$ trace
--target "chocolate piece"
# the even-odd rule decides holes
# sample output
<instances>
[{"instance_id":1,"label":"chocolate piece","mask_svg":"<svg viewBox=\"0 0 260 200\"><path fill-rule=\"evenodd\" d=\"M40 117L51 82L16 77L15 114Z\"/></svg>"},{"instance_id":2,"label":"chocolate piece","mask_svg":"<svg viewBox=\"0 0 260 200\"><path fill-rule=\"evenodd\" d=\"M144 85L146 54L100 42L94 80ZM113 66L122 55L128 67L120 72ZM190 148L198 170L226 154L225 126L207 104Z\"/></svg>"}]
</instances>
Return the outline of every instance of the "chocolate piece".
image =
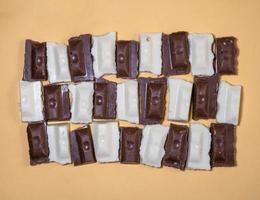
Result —
<instances>
[{"instance_id":1,"label":"chocolate piece","mask_svg":"<svg viewBox=\"0 0 260 200\"><path fill-rule=\"evenodd\" d=\"M117 88L117 84L114 82L109 81L104 79L99 79L95 82L94 91L94 110L93 117L97 119L115 119L116 117L116 106Z\"/></svg>"},{"instance_id":2,"label":"chocolate piece","mask_svg":"<svg viewBox=\"0 0 260 200\"><path fill-rule=\"evenodd\" d=\"M93 141L92 139L91 130L89 126L88 127L80 128L73 131L69 134L70 140L70 146L72 162L73 162L75 166L78 165L86 163L92 163L96 162L94 151Z\"/></svg>"},{"instance_id":3,"label":"chocolate piece","mask_svg":"<svg viewBox=\"0 0 260 200\"><path fill-rule=\"evenodd\" d=\"M44 86L44 99L45 119L48 120L55 120L60 121L65 120L69 120L71 115L70 110L70 104L68 86L66 85L60 85L50 84L52 85L48 85Z\"/></svg>"},{"instance_id":4,"label":"chocolate piece","mask_svg":"<svg viewBox=\"0 0 260 200\"><path fill-rule=\"evenodd\" d=\"M216 74L212 76L195 76L194 79L193 103L193 114L192 118L195 120L202 119L212 119L216 117L217 108L217 104L218 84L219 78Z\"/></svg>"},{"instance_id":5,"label":"chocolate piece","mask_svg":"<svg viewBox=\"0 0 260 200\"><path fill-rule=\"evenodd\" d=\"M30 162L31 165L42 164L40 163L45 163L49 162L49 155L48 140L47 135L46 124L44 123L29 123L27 127L27 134L29 146Z\"/></svg>"},{"instance_id":6,"label":"chocolate piece","mask_svg":"<svg viewBox=\"0 0 260 200\"><path fill-rule=\"evenodd\" d=\"M188 152L188 138L189 130L188 126L171 124L165 146L165 153L166 151L163 161L163 165L166 166L178 168L182 170L186 169L185 168Z\"/></svg>"},{"instance_id":7,"label":"chocolate piece","mask_svg":"<svg viewBox=\"0 0 260 200\"><path fill-rule=\"evenodd\" d=\"M72 81L81 81L92 80L94 79L93 64L91 53L92 39L90 34L85 34L77 37L73 37L69 39L68 43L69 43L68 49L69 57L69 65Z\"/></svg>"},{"instance_id":8,"label":"chocolate piece","mask_svg":"<svg viewBox=\"0 0 260 200\"><path fill-rule=\"evenodd\" d=\"M165 98L167 86L167 82L166 78L140 78L138 79L139 85L139 97L141 98L140 103L140 108L139 119L141 124L151 124L162 123L163 119L164 119L165 109Z\"/></svg>"},{"instance_id":9,"label":"chocolate piece","mask_svg":"<svg viewBox=\"0 0 260 200\"><path fill-rule=\"evenodd\" d=\"M166 76L173 75L188 74L190 71L189 52L188 33L186 32L177 32L169 35L163 34L162 37L162 58L163 74Z\"/></svg>"},{"instance_id":10,"label":"chocolate piece","mask_svg":"<svg viewBox=\"0 0 260 200\"><path fill-rule=\"evenodd\" d=\"M216 66L216 73L223 74L228 74L226 75L233 74L237 74L237 67L236 69L237 63L237 59L238 51L236 43L236 38L232 37L224 37L220 38L217 38L216 41Z\"/></svg>"},{"instance_id":11,"label":"chocolate piece","mask_svg":"<svg viewBox=\"0 0 260 200\"><path fill-rule=\"evenodd\" d=\"M117 77L120 78L136 78L138 75L138 59L139 43L135 41L117 41L116 44L116 63Z\"/></svg>"},{"instance_id":12,"label":"chocolate piece","mask_svg":"<svg viewBox=\"0 0 260 200\"><path fill-rule=\"evenodd\" d=\"M42 43L34 41L27 39L25 42L25 52L24 59L25 57L23 76L23 80L29 81L42 80L47 80L47 68L46 43Z\"/></svg>"},{"instance_id":13,"label":"chocolate piece","mask_svg":"<svg viewBox=\"0 0 260 200\"><path fill-rule=\"evenodd\" d=\"M120 161L121 163L130 164L136 164L140 163L139 149L140 149L142 134L142 129L140 129L136 127L121 127L120 130Z\"/></svg>"},{"instance_id":14,"label":"chocolate piece","mask_svg":"<svg viewBox=\"0 0 260 200\"><path fill-rule=\"evenodd\" d=\"M235 126L231 124L224 124L212 123L210 129L210 130L212 134L211 153L211 163L212 167L228 167L234 166L236 165L235 156L235 144L234 146L235 138Z\"/></svg>"}]
</instances>

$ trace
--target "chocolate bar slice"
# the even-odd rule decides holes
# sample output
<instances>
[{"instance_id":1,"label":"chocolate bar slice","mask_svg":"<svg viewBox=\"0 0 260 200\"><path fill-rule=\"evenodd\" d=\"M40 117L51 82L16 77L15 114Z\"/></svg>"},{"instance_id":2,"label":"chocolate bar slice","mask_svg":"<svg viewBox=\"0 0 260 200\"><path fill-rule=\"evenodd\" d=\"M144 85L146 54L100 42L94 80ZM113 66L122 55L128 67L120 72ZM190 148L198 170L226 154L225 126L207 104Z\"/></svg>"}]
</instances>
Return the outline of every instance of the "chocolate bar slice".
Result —
<instances>
[{"instance_id":1,"label":"chocolate bar slice","mask_svg":"<svg viewBox=\"0 0 260 200\"><path fill-rule=\"evenodd\" d=\"M188 33L186 32L177 32L169 35L163 34L162 37L162 70L164 75L166 76L173 75L188 74L190 71L189 52Z\"/></svg>"},{"instance_id":2,"label":"chocolate bar slice","mask_svg":"<svg viewBox=\"0 0 260 200\"><path fill-rule=\"evenodd\" d=\"M89 34L85 34L77 37L73 37L68 40L69 46L68 45L69 61L69 65L72 81L81 81L94 80L93 63L91 54L92 40L92 36Z\"/></svg>"},{"instance_id":3,"label":"chocolate bar slice","mask_svg":"<svg viewBox=\"0 0 260 200\"><path fill-rule=\"evenodd\" d=\"M138 75L138 57L139 47L139 43L135 41L117 41L116 44L116 63L117 77L120 78L136 78Z\"/></svg>"},{"instance_id":4,"label":"chocolate bar slice","mask_svg":"<svg viewBox=\"0 0 260 200\"><path fill-rule=\"evenodd\" d=\"M121 127L120 130L120 162L126 164L136 164L140 163L140 158L139 151L141 143L142 133L142 129L140 129L136 127Z\"/></svg>"},{"instance_id":5,"label":"chocolate bar slice","mask_svg":"<svg viewBox=\"0 0 260 200\"><path fill-rule=\"evenodd\" d=\"M192 118L195 120L202 119L212 119L216 118L217 106L217 97L218 91L219 79L218 75L214 75L212 76L195 76L194 78L193 99L193 114Z\"/></svg>"},{"instance_id":6,"label":"chocolate bar slice","mask_svg":"<svg viewBox=\"0 0 260 200\"><path fill-rule=\"evenodd\" d=\"M69 91L67 85L61 85L52 84L44 86L44 102L45 118L46 120L50 120L54 121L54 120L58 121L69 120L71 116L70 109Z\"/></svg>"},{"instance_id":7,"label":"chocolate bar slice","mask_svg":"<svg viewBox=\"0 0 260 200\"><path fill-rule=\"evenodd\" d=\"M228 124L212 123L210 129L210 130L212 134L211 153L211 163L212 167L231 167L236 165L235 156L235 126L231 124Z\"/></svg>"},{"instance_id":8,"label":"chocolate bar slice","mask_svg":"<svg viewBox=\"0 0 260 200\"><path fill-rule=\"evenodd\" d=\"M49 162L49 151L48 144L47 131L46 124L43 122L39 123L29 123L27 127L27 134L29 146L30 162L31 165L42 164L40 163L45 163Z\"/></svg>"},{"instance_id":9,"label":"chocolate bar slice","mask_svg":"<svg viewBox=\"0 0 260 200\"><path fill-rule=\"evenodd\" d=\"M69 134L70 140L70 146L72 162L73 162L75 166L86 163L92 163L96 162L96 160L94 152L94 147L91 132L91 130L89 126L86 127L77 129L73 131Z\"/></svg>"},{"instance_id":10,"label":"chocolate bar slice","mask_svg":"<svg viewBox=\"0 0 260 200\"><path fill-rule=\"evenodd\" d=\"M189 127L185 125L179 125L171 124L170 127L165 146L165 153L166 151L163 161L163 165L166 166L177 168L182 170L186 169L185 168L188 152L188 141Z\"/></svg>"},{"instance_id":11,"label":"chocolate bar slice","mask_svg":"<svg viewBox=\"0 0 260 200\"><path fill-rule=\"evenodd\" d=\"M36 41L34 41L27 39L25 42L25 53L24 57L25 59L24 63L23 80L28 81L43 80L47 80L47 63L46 48L46 44L45 42L41 43Z\"/></svg>"},{"instance_id":12,"label":"chocolate bar slice","mask_svg":"<svg viewBox=\"0 0 260 200\"><path fill-rule=\"evenodd\" d=\"M167 87L167 82L166 78L140 78L138 79L139 85L139 98L141 98L140 103L139 119L141 124L156 124L160 123L164 120L165 110L165 98Z\"/></svg>"},{"instance_id":13,"label":"chocolate bar slice","mask_svg":"<svg viewBox=\"0 0 260 200\"><path fill-rule=\"evenodd\" d=\"M96 119L115 119L116 117L116 106L117 88L117 84L114 82L109 81L104 79L99 79L95 82L94 89L94 110L93 117Z\"/></svg>"}]
</instances>

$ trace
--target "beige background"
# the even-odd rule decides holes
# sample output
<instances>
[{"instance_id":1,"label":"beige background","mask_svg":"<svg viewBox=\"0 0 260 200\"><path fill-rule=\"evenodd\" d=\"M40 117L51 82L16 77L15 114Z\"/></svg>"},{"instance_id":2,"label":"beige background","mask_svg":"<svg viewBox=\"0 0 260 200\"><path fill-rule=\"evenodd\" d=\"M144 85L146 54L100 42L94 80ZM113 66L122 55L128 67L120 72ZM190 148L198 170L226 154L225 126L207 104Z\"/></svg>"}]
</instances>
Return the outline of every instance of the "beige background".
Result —
<instances>
[{"instance_id":1,"label":"beige background","mask_svg":"<svg viewBox=\"0 0 260 200\"><path fill-rule=\"evenodd\" d=\"M68 1L64 0L26 1L0 0L0 55L1 79L0 90L1 94L0 103L0 119L1 123L0 150L1 163L0 168L0 200L13 199L53 199L57 200L74 199L155 199L248 199L253 200L260 199L259 187L260 183L260 162L259 158L260 146L259 120L260 112L260 86L259 77L260 71L258 55L260 51L260 29L259 25L260 13L260 0L245 0L217 0L213 1L199 0L190 1L180 0L157 1L147 0L143 1L137 0L124 1L116 0L81 0ZM238 166L234 168L219 168L209 172L199 171L181 171L170 168L156 169L141 165L99 164L85 165L80 167L62 166L53 163L31 167L29 163L28 150L26 134L26 124L20 122L18 81L22 78L24 43L26 38L42 41L49 41L66 42L69 37L85 33L102 34L109 31L118 31L118 39L138 39L138 33L146 31L161 31L168 33L183 30L194 32L211 32L218 36L235 35L238 39L238 45L240 49L239 64L239 76L223 76L222 78L233 83L243 85L242 115L240 124L237 129L237 156ZM186 76L188 80L192 76Z\"/></svg>"}]
</instances>

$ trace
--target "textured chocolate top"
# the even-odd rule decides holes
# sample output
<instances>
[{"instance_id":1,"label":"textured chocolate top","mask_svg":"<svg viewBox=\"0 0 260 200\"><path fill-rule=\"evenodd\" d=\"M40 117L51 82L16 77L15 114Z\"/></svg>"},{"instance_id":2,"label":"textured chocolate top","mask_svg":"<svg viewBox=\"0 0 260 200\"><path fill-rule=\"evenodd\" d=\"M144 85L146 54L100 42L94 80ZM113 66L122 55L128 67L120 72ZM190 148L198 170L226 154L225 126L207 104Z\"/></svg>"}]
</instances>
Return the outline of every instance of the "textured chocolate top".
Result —
<instances>
[{"instance_id":1,"label":"textured chocolate top","mask_svg":"<svg viewBox=\"0 0 260 200\"><path fill-rule=\"evenodd\" d=\"M23 80L28 81L43 80L47 80L47 64L46 47L46 43L41 43L34 41L30 40L26 40L25 43L25 53L24 57L25 59L24 63Z\"/></svg>"}]
</instances>

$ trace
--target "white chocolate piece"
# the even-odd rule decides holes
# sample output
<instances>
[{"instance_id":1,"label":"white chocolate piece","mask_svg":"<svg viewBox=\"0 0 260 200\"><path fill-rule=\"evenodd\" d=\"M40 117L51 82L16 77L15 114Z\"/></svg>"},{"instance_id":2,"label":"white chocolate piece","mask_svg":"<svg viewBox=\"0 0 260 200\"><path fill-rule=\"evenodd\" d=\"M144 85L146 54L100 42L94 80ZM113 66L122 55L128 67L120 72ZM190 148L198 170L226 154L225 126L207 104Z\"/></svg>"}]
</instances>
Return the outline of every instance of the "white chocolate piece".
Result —
<instances>
[{"instance_id":1,"label":"white chocolate piece","mask_svg":"<svg viewBox=\"0 0 260 200\"><path fill-rule=\"evenodd\" d=\"M94 147L96 158L97 161L102 163L107 162L114 162L119 161L119 153L118 155L119 147L119 130L118 123L116 122L93 122L91 127L93 138Z\"/></svg>"},{"instance_id":2,"label":"white chocolate piece","mask_svg":"<svg viewBox=\"0 0 260 200\"><path fill-rule=\"evenodd\" d=\"M232 85L224 81L220 81L218 95L217 100L218 108L217 112L216 117L217 122L222 123L227 123L231 124L238 125L239 119L240 98L241 96L241 86L239 85Z\"/></svg>"},{"instance_id":3,"label":"white chocolate piece","mask_svg":"<svg viewBox=\"0 0 260 200\"><path fill-rule=\"evenodd\" d=\"M140 71L146 71L151 72L157 75L159 75L161 74L162 64L161 52L162 40L162 33L144 33L140 34Z\"/></svg>"},{"instance_id":4,"label":"white chocolate piece","mask_svg":"<svg viewBox=\"0 0 260 200\"><path fill-rule=\"evenodd\" d=\"M71 84L69 85L69 89L72 95L71 102L72 100L71 112L72 116L71 117L71 122L74 123L87 123L91 121L92 119L93 99L94 90L93 86L93 82L82 82L78 84Z\"/></svg>"},{"instance_id":5,"label":"white chocolate piece","mask_svg":"<svg viewBox=\"0 0 260 200\"><path fill-rule=\"evenodd\" d=\"M91 51L91 53L93 57L93 63L94 77L99 78L105 74L115 74L116 72L115 54L116 36L116 32L111 32L104 35L98 36L93 36L92 39L93 45Z\"/></svg>"},{"instance_id":6,"label":"white chocolate piece","mask_svg":"<svg viewBox=\"0 0 260 200\"><path fill-rule=\"evenodd\" d=\"M161 167L161 165L162 159L165 153L164 147L166 139L169 129L169 127L161 125L146 125L143 130L143 135L141 143L140 152L141 163L151 166L156 167Z\"/></svg>"},{"instance_id":7,"label":"white chocolate piece","mask_svg":"<svg viewBox=\"0 0 260 200\"><path fill-rule=\"evenodd\" d=\"M212 45L214 41L213 35L209 33L190 33L188 36L190 51L189 59L191 64L191 69L192 75L205 75L210 76L214 74L213 63L214 55L212 51Z\"/></svg>"},{"instance_id":8,"label":"white chocolate piece","mask_svg":"<svg viewBox=\"0 0 260 200\"><path fill-rule=\"evenodd\" d=\"M47 63L48 75L48 79L50 83L62 82L71 81L71 79L68 62L67 46L63 44L60 44L52 42L47 42Z\"/></svg>"},{"instance_id":9,"label":"white chocolate piece","mask_svg":"<svg viewBox=\"0 0 260 200\"><path fill-rule=\"evenodd\" d=\"M42 92L42 85L40 81L29 82L27 81L20 81L20 103L21 117L23 122L31 122L42 121L43 119L43 111Z\"/></svg>"},{"instance_id":10,"label":"white chocolate piece","mask_svg":"<svg viewBox=\"0 0 260 200\"><path fill-rule=\"evenodd\" d=\"M192 83L181 79L169 78L168 81L169 94L168 107L168 119L171 120L184 121L188 121L189 115L190 106L192 90Z\"/></svg>"},{"instance_id":11,"label":"white chocolate piece","mask_svg":"<svg viewBox=\"0 0 260 200\"><path fill-rule=\"evenodd\" d=\"M130 80L128 81L123 83L117 84L117 111L118 119L123 120L125 120L134 123L139 123L138 101L138 84L136 80Z\"/></svg>"},{"instance_id":12,"label":"white chocolate piece","mask_svg":"<svg viewBox=\"0 0 260 200\"><path fill-rule=\"evenodd\" d=\"M198 123L193 123L195 124L190 124L189 143L188 157L187 158L186 168L191 169L209 170L211 169L210 162L210 158L209 154L211 142L211 133L209 132L209 128L203 125Z\"/></svg>"},{"instance_id":13,"label":"white chocolate piece","mask_svg":"<svg viewBox=\"0 0 260 200\"><path fill-rule=\"evenodd\" d=\"M71 163L71 159L69 141L68 135L69 133L69 124L53 124L51 125L47 125L47 130L49 149L49 160L52 161L59 163L64 165L65 164Z\"/></svg>"}]
</instances>

